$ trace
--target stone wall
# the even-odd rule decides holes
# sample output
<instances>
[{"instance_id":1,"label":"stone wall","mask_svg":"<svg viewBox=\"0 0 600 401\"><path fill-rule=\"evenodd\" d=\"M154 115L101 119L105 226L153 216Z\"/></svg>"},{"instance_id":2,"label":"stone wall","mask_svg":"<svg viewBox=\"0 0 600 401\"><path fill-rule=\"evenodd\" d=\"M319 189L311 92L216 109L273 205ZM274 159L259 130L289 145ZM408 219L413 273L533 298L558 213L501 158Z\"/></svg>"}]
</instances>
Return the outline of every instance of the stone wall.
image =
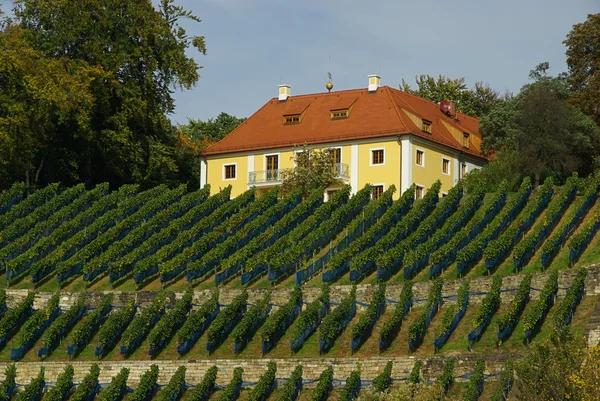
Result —
<instances>
[{"instance_id":1,"label":"stone wall","mask_svg":"<svg viewBox=\"0 0 600 401\"><path fill-rule=\"evenodd\" d=\"M125 305L131 297L136 298L136 303L143 307L153 300L157 293L152 291L124 292L114 291L114 306L120 306ZM492 277L485 276L471 279L470 290L472 294L470 298L470 303L479 303L491 286ZM593 265L589 269L585 284L586 295L600 295L600 267ZM519 284L524 275L510 275L503 278L502 287L502 302L510 302ZM363 284L357 286L357 302L368 304L371 300L377 285ZM413 283L413 292L416 304L425 301L431 285L431 281ZM559 273L559 297L565 294L566 288L570 286L576 274L576 270L564 270ZM272 302L277 305L286 303L292 289L277 287L272 290ZM350 293L351 289L349 285L343 286L331 286L331 300L335 303L339 302ZM17 290L7 289L7 303L9 307L13 307L27 295L27 290ZM463 280L445 280L443 288L443 296L456 295ZM242 289L233 289L223 288L219 292L220 303L227 304L240 293ZM305 302L311 302L319 296L322 290L318 287L305 287L303 289L303 297ZM402 284L387 284L386 295L389 300L397 300L401 294ZM61 296L60 306L64 308L70 307L77 299L78 293L71 293L63 292ZM535 273L532 277L532 288L541 289L550 273ZM194 304L200 304L206 301L212 294L214 290L202 290L194 292ZM248 289L250 304L262 298L267 289ZM45 305L53 293L38 293L33 307L38 308ZM99 292L89 292L87 299L88 305L95 306L104 294ZM169 292L169 303L173 303L183 295L180 293ZM540 291L531 291L531 299L537 299ZM454 302L450 297L446 302ZM359 309L366 308L359 305Z\"/></svg>"},{"instance_id":2,"label":"stone wall","mask_svg":"<svg viewBox=\"0 0 600 401\"><path fill-rule=\"evenodd\" d=\"M186 380L188 384L194 385L200 382L207 369L213 365L217 365L219 370L217 384L226 385L231 380L234 368L239 367L244 368L243 381L249 386L257 382L265 371L268 360L255 359L247 360L196 360L150 361L101 361L97 362L101 369L99 380L100 384L107 384L124 366L130 369L128 385L132 387L136 386L142 374L154 363L160 367L159 383L165 385L180 365L186 365ZM350 373L360 362L362 379L371 380L382 372L388 360L393 360L392 377L396 379L407 378L417 358L408 356L389 358L351 358L337 359L329 358L275 359L278 367L276 378L288 378L295 367L299 364L303 364L303 380L308 381L317 380L322 371L330 365L334 367L334 379L345 380ZM486 375L501 371L507 359L516 356L504 353L483 356L470 354L457 356L454 374L458 381L467 380L458 377L473 371L477 358L484 358ZM17 368L16 382L21 385L26 384L39 373L40 366L44 366L46 381L53 384L65 367L65 362L21 362L16 364ZM445 362L445 358L422 358L423 364L422 374L427 380L434 380L441 375ZM93 362L88 361L72 362L75 371L74 382L79 383L88 372ZM0 376L3 377L7 363L0 363ZM306 387L313 387L315 383L307 383Z\"/></svg>"}]
</instances>

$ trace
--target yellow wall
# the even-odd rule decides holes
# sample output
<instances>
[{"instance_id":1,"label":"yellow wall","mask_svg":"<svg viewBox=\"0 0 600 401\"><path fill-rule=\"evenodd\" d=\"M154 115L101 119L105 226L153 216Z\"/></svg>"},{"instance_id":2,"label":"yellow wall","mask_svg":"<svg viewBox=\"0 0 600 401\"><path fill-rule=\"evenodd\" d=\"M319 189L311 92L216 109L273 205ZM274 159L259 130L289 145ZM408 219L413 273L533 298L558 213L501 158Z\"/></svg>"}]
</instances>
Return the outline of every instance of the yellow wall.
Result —
<instances>
[{"instance_id":1,"label":"yellow wall","mask_svg":"<svg viewBox=\"0 0 600 401\"><path fill-rule=\"evenodd\" d=\"M401 159L400 146L396 140L385 141L361 144L358 145L358 159L359 163L358 174L358 190L362 189L367 183L372 184L384 184L384 190L387 190L392 183L396 186L396 192L393 199L398 199L400 190L401 166ZM384 148L384 165L371 165L372 155L371 150ZM350 165L350 158L344 158L344 162ZM350 153L350 148L347 152Z\"/></svg>"},{"instance_id":2,"label":"yellow wall","mask_svg":"<svg viewBox=\"0 0 600 401\"><path fill-rule=\"evenodd\" d=\"M280 151L276 149L265 151L260 151L260 153L256 153L255 156L254 167L255 171L261 171L266 170L266 164L265 155L279 154L279 167L280 169L293 167L293 161L292 157L293 153L292 151Z\"/></svg>"},{"instance_id":3,"label":"yellow wall","mask_svg":"<svg viewBox=\"0 0 600 401\"><path fill-rule=\"evenodd\" d=\"M234 157L212 158L207 160L207 183L211 185L211 195L219 192L223 188L229 185L232 185L232 189L231 196L234 197L238 196L247 190L248 174L248 164L246 155ZM237 170L236 179L232 180L223 180L224 174L224 165L233 163L237 163Z\"/></svg>"},{"instance_id":4,"label":"yellow wall","mask_svg":"<svg viewBox=\"0 0 600 401\"><path fill-rule=\"evenodd\" d=\"M413 151L412 159L413 182L418 185L422 185L427 189L438 179L442 182L441 192L447 193L453 185L454 177L454 158L450 152L444 152L437 148L433 147L425 142L413 140L412 152ZM424 167L417 165L416 153L417 149L424 150ZM449 175L442 174L442 158L450 159Z\"/></svg>"}]
</instances>

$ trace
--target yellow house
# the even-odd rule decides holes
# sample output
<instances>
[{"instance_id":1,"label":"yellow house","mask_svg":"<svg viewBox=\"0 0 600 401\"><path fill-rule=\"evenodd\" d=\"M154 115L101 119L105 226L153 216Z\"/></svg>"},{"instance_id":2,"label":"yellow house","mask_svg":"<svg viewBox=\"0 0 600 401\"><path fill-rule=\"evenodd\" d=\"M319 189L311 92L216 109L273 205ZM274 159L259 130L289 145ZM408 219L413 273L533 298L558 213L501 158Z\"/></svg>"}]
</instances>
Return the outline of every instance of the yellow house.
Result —
<instances>
[{"instance_id":1,"label":"yellow house","mask_svg":"<svg viewBox=\"0 0 600 401\"><path fill-rule=\"evenodd\" d=\"M380 76L370 74L368 88L292 96L290 85L279 85L279 97L272 99L226 137L202 152L201 184L210 183L212 193L228 185L232 185L232 196L237 196L253 186L265 190L281 183L281 170L294 168L294 149L304 145L310 148L331 148L336 165L336 173L343 182L350 184L354 193L368 183L373 185L374 198L393 184L401 190L394 195L397 199L413 182L417 187L416 197L420 198L432 183L439 179L442 184L442 195L471 170L482 167L488 161L480 151L481 141L477 119L456 112L452 102L444 102L440 105L387 86L380 86Z\"/></svg>"}]
</instances>

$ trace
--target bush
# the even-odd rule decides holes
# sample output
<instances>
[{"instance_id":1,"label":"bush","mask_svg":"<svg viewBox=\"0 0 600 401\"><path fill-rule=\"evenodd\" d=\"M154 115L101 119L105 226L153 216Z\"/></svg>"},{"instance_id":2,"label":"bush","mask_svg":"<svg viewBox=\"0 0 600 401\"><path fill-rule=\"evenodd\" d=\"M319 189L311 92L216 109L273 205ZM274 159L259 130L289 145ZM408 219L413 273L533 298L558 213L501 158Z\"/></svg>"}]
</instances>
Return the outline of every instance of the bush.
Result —
<instances>
[{"instance_id":1,"label":"bush","mask_svg":"<svg viewBox=\"0 0 600 401\"><path fill-rule=\"evenodd\" d=\"M35 379L34 377L29 384L25 386L23 391L17 394L16 401L40 401L42 397L45 385L45 368L41 367L38 375Z\"/></svg>"},{"instance_id":2,"label":"bush","mask_svg":"<svg viewBox=\"0 0 600 401\"><path fill-rule=\"evenodd\" d=\"M236 367L233 372L233 377L231 381L225 388L219 396L218 401L235 401L239 395L241 389L242 381L243 369L240 367Z\"/></svg>"},{"instance_id":3,"label":"bush","mask_svg":"<svg viewBox=\"0 0 600 401\"><path fill-rule=\"evenodd\" d=\"M154 355L158 353L169 341L175 333L178 328L184 323L192 305L193 290L187 290L182 297L176 304L172 311L169 312L161 318L149 334L149 354Z\"/></svg>"},{"instance_id":4,"label":"bush","mask_svg":"<svg viewBox=\"0 0 600 401\"><path fill-rule=\"evenodd\" d=\"M175 373L171 378L166 386L160 391L156 400L159 401L169 401L178 400L182 395L185 390L186 382L185 383L186 366L180 366Z\"/></svg>"},{"instance_id":5,"label":"bush","mask_svg":"<svg viewBox=\"0 0 600 401\"><path fill-rule=\"evenodd\" d=\"M275 362L271 361L267 365L267 371L263 374L254 388L253 388L248 397L249 401L262 401L266 400L269 396L274 386L275 378L276 373L277 369Z\"/></svg>"},{"instance_id":6,"label":"bush","mask_svg":"<svg viewBox=\"0 0 600 401\"><path fill-rule=\"evenodd\" d=\"M157 389L157 383L159 371L158 365L153 364L148 371L144 372L140 378L140 380L133 394L129 397L129 401L145 401L151 399Z\"/></svg>"},{"instance_id":7,"label":"bush","mask_svg":"<svg viewBox=\"0 0 600 401\"><path fill-rule=\"evenodd\" d=\"M421 376L422 362L421 360L417 360L414 364L408 379L409 383L416 384L418 384L421 380Z\"/></svg>"},{"instance_id":8,"label":"bush","mask_svg":"<svg viewBox=\"0 0 600 401\"><path fill-rule=\"evenodd\" d=\"M340 401L352 401L357 397L360 390L361 383L360 374L360 370L353 370L350 374L346 380L346 383L341 392L340 397Z\"/></svg>"},{"instance_id":9,"label":"bush","mask_svg":"<svg viewBox=\"0 0 600 401\"><path fill-rule=\"evenodd\" d=\"M207 325L208 319L210 319L218 309L218 302L219 296L218 292L215 292L208 301L207 301L198 309L190 313L178 333L178 344L180 348L188 341L196 340L201 336L208 326Z\"/></svg>"},{"instance_id":10,"label":"bush","mask_svg":"<svg viewBox=\"0 0 600 401\"><path fill-rule=\"evenodd\" d=\"M217 367L214 365L208 369L203 378L201 382L194 388L190 397L189 401L207 401L210 397L214 391L217 374L218 371Z\"/></svg>"},{"instance_id":11,"label":"bush","mask_svg":"<svg viewBox=\"0 0 600 401\"><path fill-rule=\"evenodd\" d=\"M456 362L455 358L450 358L446 360L446 363L442 374L437 381L444 391L447 392L450 388L454 382L454 367Z\"/></svg>"},{"instance_id":12,"label":"bush","mask_svg":"<svg viewBox=\"0 0 600 401\"><path fill-rule=\"evenodd\" d=\"M320 352L327 351L333 343L333 342L341 333L345 329L346 325L354 316L356 312L356 287L353 286L351 293L342 300L336 309L325 317L319 327L319 346Z\"/></svg>"},{"instance_id":13,"label":"bush","mask_svg":"<svg viewBox=\"0 0 600 401\"><path fill-rule=\"evenodd\" d=\"M222 340L229 334L237 322L241 319L242 315L246 310L246 305L248 297L248 293L245 289L240 295L233 299L231 303L218 314L209 328L207 334L207 349L209 348L209 344L214 344L215 347L219 345Z\"/></svg>"},{"instance_id":14,"label":"bush","mask_svg":"<svg viewBox=\"0 0 600 401\"><path fill-rule=\"evenodd\" d=\"M412 351L419 345L423 338L432 318L434 317L441 303L442 280L437 278L433 283L429 292L427 302L424 310L410 326L408 330L409 342L409 347Z\"/></svg>"},{"instance_id":15,"label":"bush","mask_svg":"<svg viewBox=\"0 0 600 401\"><path fill-rule=\"evenodd\" d=\"M69 329L82 317L85 310L85 293L82 293L74 305L56 319L44 333L42 337L42 341L44 346L49 348L48 353L65 337Z\"/></svg>"},{"instance_id":16,"label":"bush","mask_svg":"<svg viewBox=\"0 0 600 401\"><path fill-rule=\"evenodd\" d=\"M498 381L492 395L492 401L506 401L511 390L514 378L514 368L512 360L508 360L505 365L501 373Z\"/></svg>"},{"instance_id":17,"label":"bush","mask_svg":"<svg viewBox=\"0 0 600 401\"><path fill-rule=\"evenodd\" d=\"M165 307L165 293L160 292L158 295L147 308L143 309L141 313L136 316L127 327L122 336L121 345L121 354L127 354L139 346L149 332L164 313Z\"/></svg>"},{"instance_id":18,"label":"bush","mask_svg":"<svg viewBox=\"0 0 600 401\"><path fill-rule=\"evenodd\" d=\"M479 330L483 331L498 308L500 303L500 292L502 281L502 276L493 276L490 292L484 297L471 323L471 330L474 331ZM478 339L480 334L476 336Z\"/></svg>"},{"instance_id":19,"label":"bush","mask_svg":"<svg viewBox=\"0 0 600 401\"><path fill-rule=\"evenodd\" d=\"M298 365L292 372L289 379L283 387L282 393L276 401L294 401L298 395L300 389L302 385L302 376L303 370L302 365Z\"/></svg>"},{"instance_id":20,"label":"bush","mask_svg":"<svg viewBox=\"0 0 600 401\"><path fill-rule=\"evenodd\" d=\"M531 284L531 274L525 274L513 299L504 315L498 320L498 338L502 340L508 337L515 327L524 308L529 300L529 296ZM507 333L501 333L507 330L510 331Z\"/></svg>"},{"instance_id":21,"label":"bush","mask_svg":"<svg viewBox=\"0 0 600 401\"><path fill-rule=\"evenodd\" d=\"M290 295L287 303L272 314L267 320L265 325L261 330L261 336L263 344L263 353L269 351L281 337L289 326L291 325L301 309L302 301L302 288L298 286L295 286Z\"/></svg>"},{"instance_id":22,"label":"bush","mask_svg":"<svg viewBox=\"0 0 600 401\"><path fill-rule=\"evenodd\" d=\"M98 381L100 370L98 364L93 364L90 369L90 373L84 377L84 378L78 385L73 395L70 399L70 401L87 401L93 398L98 388Z\"/></svg>"},{"instance_id":23,"label":"bush","mask_svg":"<svg viewBox=\"0 0 600 401\"><path fill-rule=\"evenodd\" d=\"M98 332L98 342L100 349L97 348L97 352L101 351L100 355L116 344L120 338L123 331L131 321L136 309L135 303L135 299L131 298L123 308L111 314L105 322L100 328Z\"/></svg>"},{"instance_id":24,"label":"bush","mask_svg":"<svg viewBox=\"0 0 600 401\"><path fill-rule=\"evenodd\" d=\"M0 345L6 344L6 342L10 337L19 327L25 318L31 313L34 299L36 293L30 292L24 300L16 307L5 312L4 316L0 321Z\"/></svg>"},{"instance_id":25,"label":"bush","mask_svg":"<svg viewBox=\"0 0 600 401\"><path fill-rule=\"evenodd\" d=\"M554 270L550 274L543 288L537 301L526 311L522 320L525 333L533 331L537 327L542 324L548 311L552 305L553 299L558 289L558 271Z\"/></svg>"},{"instance_id":26,"label":"bush","mask_svg":"<svg viewBox=\"0 0 600 401\"><path fill-rule=\"evenodd\" d=\"M97 308L86 314L82 319L74 328L71 335L71 344L78 345L81 347L85 346L90 340L98 329L104 318L110 311L112 307L113 294L109 293L104 295Z\"/></svg>"},{"instance_id":27,"label":"bush","mask_svg":"<svg viewBox=\"0 0 600 401\"><path fill-rule=\"evenodd\" d=\"M44 401L61 401L65 400L68 396L73 385L73 381L74 371L73 366L69 364L59 376L55 385L46 395L44 398Z\"/></svg>"},{"instance_id":28,"label":"bush","mask_svg":"<svg viewBox=\"0 0 600 401\"><path fill-rule=\"evenodd\" d=\"M59 302L60 298L59 293L55 293L49 300L45 308L37 311L27 320L20 330L17 341L14 342L13 349L18 349L22 347L26 348L27 351L39 337L42 333L41 331L57 315L60 310L59 307Z\"/></svg>"},{"instance_id":29,"label":"bush","mask_svg":"<svg viewBox=\"0 0 600 401\"><path fill-rule=\"evenodd\" d=\"M385 322L380 332L379 347L382 350L388 347L396 336L407 313L412 305L412 283L409 281L405 281L399 300L395 307L393 314L389 320Z\"/></svg>"},{"instance_id":30,"label":"bush","mask_svg":"<svg viewBox=\"0 0 600 401\"><path fill-rule=\"evenodd\" d=\"M113 401L122 399L127 389L127 380L129 376L130 370L127 368L122 368L118 374L112 378L109 386L98 395L99 401Z\"/></svg>"},{"instance_id":31,"label":"bush","mask_svg":"<svg viewBox=\"0 0 600 401\"><path fill-rule=\"evenodd\" d=\"M243 316L240 321L236 326L232 333L236 343L240 344L242 348L252 337L258 328L266 319L271 308L270 304L271 296L271 292L267 291L262 299L254 303ZM242 351L239 348L237 352Z\"/></svg>"},{"instance_id":32,"label":"bush","mask_svg":"<svg viewBox=\"0 0 600 401\"><path fill-rule=\"evenodd\" d=\"M0 400L5 401L9 401L11 398L16 388L16 364L6 366L5 374L5 378L0 383Z\"/></svg>"},{"instance_id":33,"label":"bush","mask_svg":"<svg viewBox=\"0 0 600 401\"><path fill-rule=\"evenodd\" d=\"M580 301L584 291L584 287L587 270L581 267L578 271L576 276L564 297L557 307L557 311L554 315L554 325L559 331L570 322L573 312L574 314L575 309Z\"/></svg>"},{"instance_id":34,"label":"bush","mask_svg":"<svg viewBox=\"0 0 600 401\"><path fill-rule=\"evenodd\" d=\"M483 387L484 379L484 361L479 359L476 363L475 369L470 379L469 384L466 390L463 394L462 400L466 401L476 401L479 397L481 393Z\"/></svg>"},{"instance_id":35,"label":"bush","mask_svg":"<svg viewBox=\"0 0 600 401\"><path fill-rule=\"evenodd\" d=\"M313 391L311 396L310 401L325 401L327 398L332 388L333 374L333 368L334 367L330 366L322 372L319 378L316 386Z\"/></svg>"},{"instance_id":36,"label":"bush","mask_svg":"<svg viewBox=\"0 0 600 401\"><path fill-rule=\"evenodd\" d=\"M292 328L291 333L290 350L295 351L301 348L306 338L317 328L328 308L330 299L330 289L328 285L325 285L319 298L309 304L301 314Z\"/></svg>"},{"instance_id":37,"label":"bush","mask_svg":"<svg viewBox=\"0 0 600 401\"><path fill-rule=\"evenodd\" d=\"M372 386L375 392L382 392L387 390L391 386L392 380L391 375L392 371L393 363L392 361L388 361L382 373L380 374L372 380Z\"/></svg>"},{"instance_id":38,"label":"bush","mask_svg":"<svg viewBox=\"0 0 600 401\"><path fill-rule=\"evenodd\" d=\"M366 312L360 315L359 321L352 327L352 344L351 346L352 350L356 350L371 332L373 327L377 321L379 317L385 310L386 301L385 296L386 285L382 283L375 292Z\"/></svg>"}]
</instances>

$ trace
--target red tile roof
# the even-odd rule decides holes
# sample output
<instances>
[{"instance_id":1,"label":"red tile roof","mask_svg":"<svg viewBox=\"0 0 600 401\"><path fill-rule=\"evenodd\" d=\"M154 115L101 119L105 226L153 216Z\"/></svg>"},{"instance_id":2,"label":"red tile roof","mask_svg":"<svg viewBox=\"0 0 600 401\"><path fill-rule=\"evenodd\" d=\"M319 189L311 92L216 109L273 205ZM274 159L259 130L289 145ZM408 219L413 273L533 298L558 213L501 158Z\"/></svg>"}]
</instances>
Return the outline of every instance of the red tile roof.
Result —
<instances>
[{"instance_id":1,"label":"red tile roof","mask_svg":"<svg viewBox=\"0 0 600 401\"><path fill-rule=\"evenodd\" d=\"M280 103L276 97L270 100L249 118L222 140L203 151L202 155L206 156L244 151L270 149L287 146L336 142L362 138L370 138L411 134L481 158L486 158L472 143L480 143L477 119L458 113L455 120L442 112L437 104L399 90L384 85L373 93L369 93L366 88L334 92L293 96ZM442 122L443 121L455 128L457 132L468 132L476 137L466 149ZM432 133L423 132L411 119L404 110L431 122ZM332 110L350 108L349 118L332 120L330 116ZM295 115L302 114L301 123L284 125L284 116Z\"/></svg>"}]
</instances>

